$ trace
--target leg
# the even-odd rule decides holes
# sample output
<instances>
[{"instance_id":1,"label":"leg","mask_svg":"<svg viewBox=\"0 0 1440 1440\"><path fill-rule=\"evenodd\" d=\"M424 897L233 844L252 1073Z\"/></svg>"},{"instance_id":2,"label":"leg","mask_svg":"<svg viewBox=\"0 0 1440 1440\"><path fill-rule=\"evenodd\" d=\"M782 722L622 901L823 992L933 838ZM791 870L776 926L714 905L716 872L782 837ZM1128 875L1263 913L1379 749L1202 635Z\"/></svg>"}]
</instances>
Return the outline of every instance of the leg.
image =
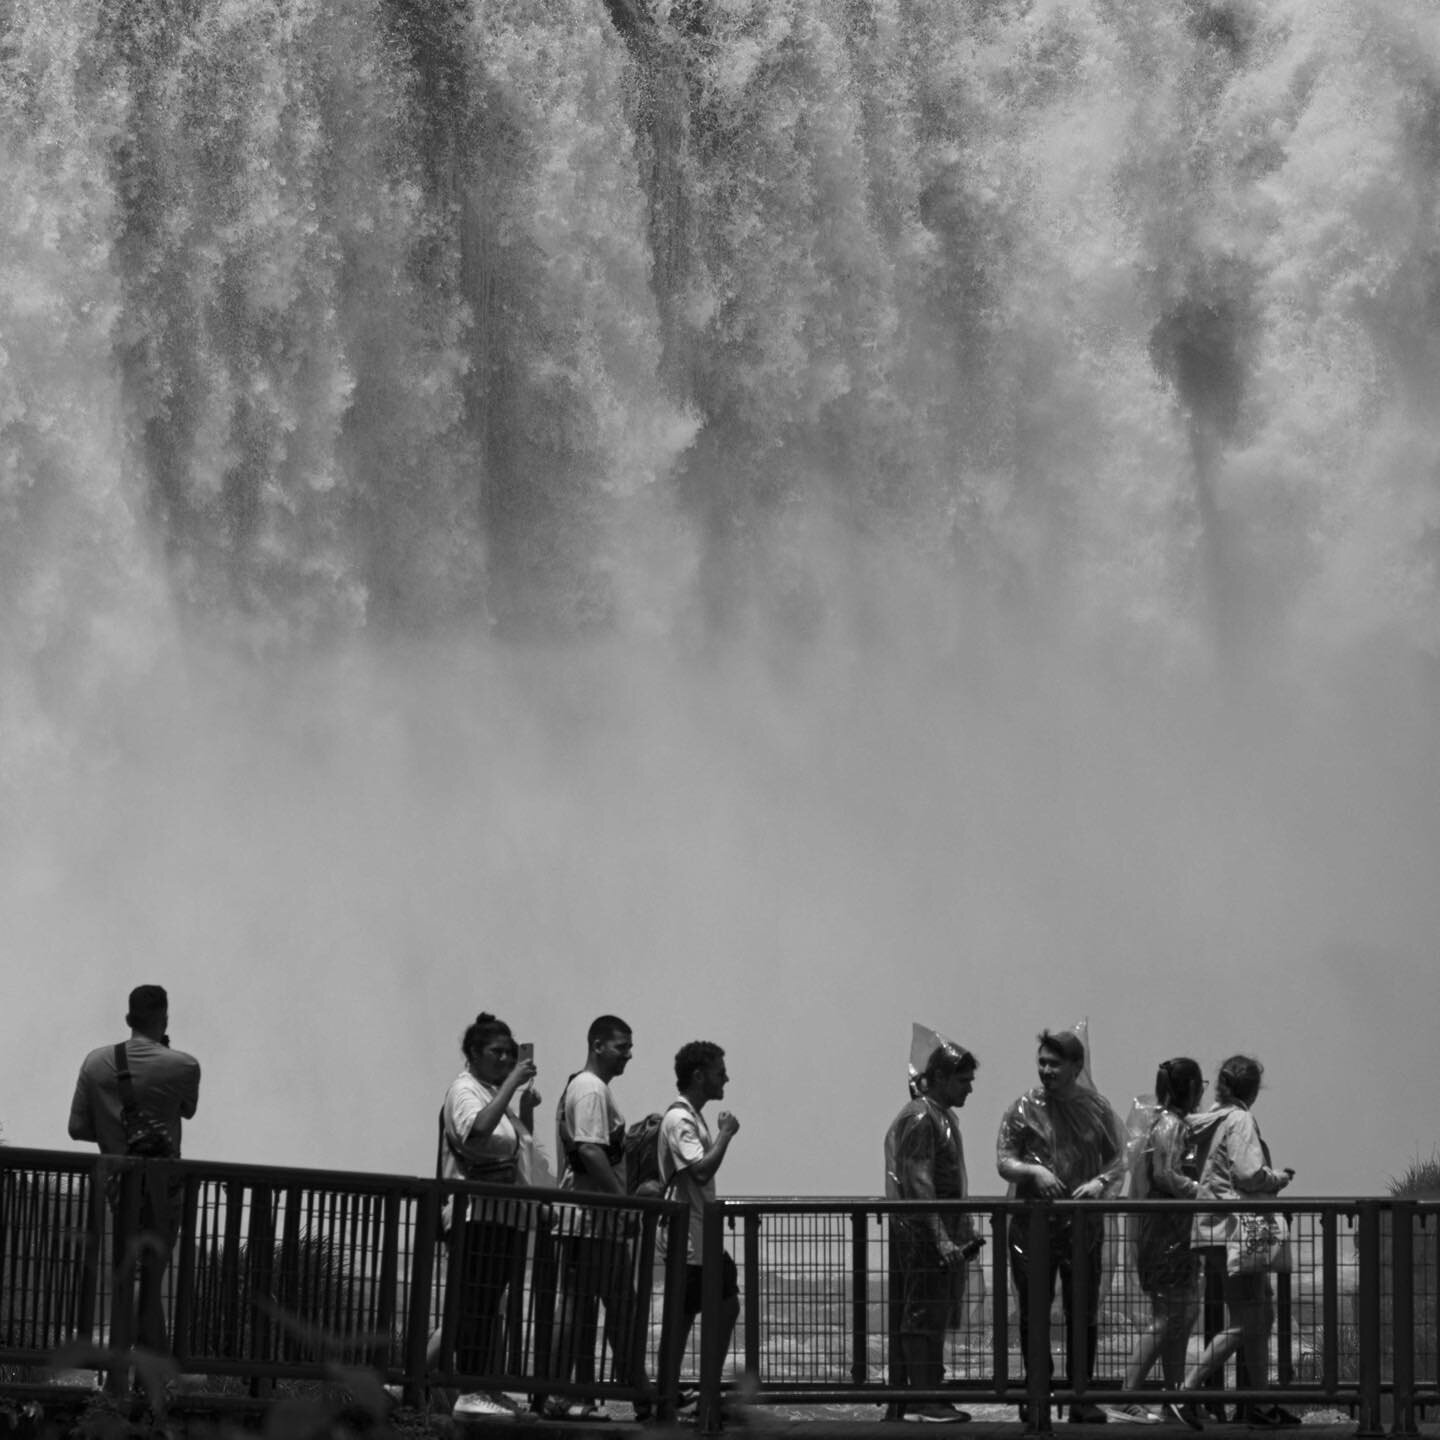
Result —
<instances>
[{"instance_id":1,"label":"leg","mask_svg":"<svg viewBox=\"0 0 1440 1440\"><path fill-rule=\"evenodd\" d=\"M465 1245L460 1277L461 1290L456 1335L456 1366L462 1373L474 1376L497 1373L504 1366L504 1327L502 1321L502 1302L514 1274L515 1257L523 1238L514 1227L483 1219L465 1223Z\"/></svg>"},{"instance_id":2,"label":"leg","mask_svg":"<svg viewBox=\"0 0 1440 1440\"><path fill-rule=\"evenodd\" d=\"M1199 1297L1197 1288L1193 1283L1168 1292L1163 1301L1163 1328L1160 1340L1160 1352L1166 1388L1182 1389L1189 1340L1199 1313Z\"/></svg>"},{"instance_id":3,"label":"leg","mask_svg":"<svg viewBox=\"0 0 1440 1440\"><path fill-rule=\"evenodd\" d=\"M1263 1389L1268 1387L1269 1371L1269 1337L1275 1319L1268 1276L1262 1273L1227 1277L1226 1299L1232 1327L1240 1331L1240 1352L1245 1368L1246 1388Z\"/></svg>"},{"instance_id":4,"label":"leg","mask_svg":"<svg viewBox=\"0 0 1440 1440\"><path fill-rule=\"evenodd\" d=\"M169 1265L178 1227L178 1195L145 1176L140 1203L139 1232L136 1243L138 1255L138 1279L136 1337L138 1347L160 1354L169 1354L171 1350L164 1304L164 1278Z\"/></svg>"},{"instance_id":5,"label":"leg","mask_svg":"<svg viewBox=\"0 0 1440 1440\"><path fill-rule=\"evenodd\" d=\"M1025 1373L1028 1373L1029 1299L1029 1256L1013 1242L1014 1231L1012 1226L1010 1250L1010 1270L1017 1301L1018 1313L1019 1348ZM1056 1254L1056 1241L1052 1235L1049 1265L1049 1279L1048 1292L1053 1298L1056 1277L1060 1272L1060 1264ZM1053 1375L1053 1356L1048 1363ZM1050 1348L1047 1342L1047 1355Z\"/></svg>"},{"instance_id":6,"label":"leg","mask_svg":"<svg viewBox=\"0 0 1440 1440\"><path fill-rule=\"evenodd\" d=\"M599 1242L600 1283L596 1286L605 1306L604 1337L612 1358L612 1376L618 1383L643 1387L645 1382L642 1327L640 1321L636 1289L633 1279L633 1251L625 1237L616 1235Z\"/></svg>"},{"instance_id":7,"label":"leg","mask_svg":"<svg viewBox=\"0 0 1440 1440\"><path fill-rule=\"evenodd\" d=\"M1099 1293L1102 1276L1103 1226L1080 1219L1083 1247L1077 1264L1069 1243L1063 1248L1059 1265L1066 1334L1067 1368L1071 1386L1079 1390L1093 1379L1098 1348ZM1072 1420L1104 1420L1104 1412L1091 1402L1081 1401L1072 1405L1070 1416ZM1076 1334L1074 1319L1075 1286L1079 1287L1083 1313L1083 1333Z\"/></svg>"}]
</instances>

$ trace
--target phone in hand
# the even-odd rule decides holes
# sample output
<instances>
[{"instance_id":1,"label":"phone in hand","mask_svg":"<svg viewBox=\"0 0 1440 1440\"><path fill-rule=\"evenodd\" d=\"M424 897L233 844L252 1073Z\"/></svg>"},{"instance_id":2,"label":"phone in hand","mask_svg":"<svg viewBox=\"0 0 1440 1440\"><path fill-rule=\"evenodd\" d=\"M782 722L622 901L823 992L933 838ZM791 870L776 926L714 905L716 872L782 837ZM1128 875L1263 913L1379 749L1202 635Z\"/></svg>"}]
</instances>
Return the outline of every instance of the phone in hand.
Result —
<instances>
[{"instance_id":1,"label":"phone in hand","mask_svg":"<svg viewBox=\"0 0 1440 1440\"><path fill-rule=\"evenodd\" d=\"M529 1063L533 1063L534 1055L534 1047L533 1042L521 1042L518 1047L518 1063L522 1064Z\"/></svg>"}]
</instances>

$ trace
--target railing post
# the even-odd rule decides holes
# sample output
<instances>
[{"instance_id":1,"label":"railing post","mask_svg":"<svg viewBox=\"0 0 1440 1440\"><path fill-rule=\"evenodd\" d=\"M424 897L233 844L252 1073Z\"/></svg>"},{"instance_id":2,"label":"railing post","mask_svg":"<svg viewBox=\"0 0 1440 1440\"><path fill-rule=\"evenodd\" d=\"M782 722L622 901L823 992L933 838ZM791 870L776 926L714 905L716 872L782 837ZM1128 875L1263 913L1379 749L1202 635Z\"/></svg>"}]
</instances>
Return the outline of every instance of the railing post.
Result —
<instances>
[{"instance_id":1,"label":"railing post","mask_svg":"<svg viewBox=\"0 0 1440 1440\"><path fill-rule=\"evenodd\" d=\"M1323 1393L1332 1397L1338 1388L1339 1378L1338 1346L1339 1318L1338 1209L1327 1207L1321 1216L1322 1258L1322 1340L1321 1381Z\"/></svg>"},{"instance_id":2,"label":"railing post","mask_svg":"<svg viewBox=\"0 0 1440 1440\"><path fill-rule=\"evenodd\" d=\"M1390 1203L1392 1273L1391 1277L1393 1360L1393 1434L1412 1435L1417 1433L1415 1397L1415 1352L1413 1239L1418 1208L1413 1201L1395 1201Z\"/></svg>"},{"instance_id":3,"label":"railing post","mask_svg":"<svg viewBox=\"0 0 1440 1440\"><path fill-rule=\"evenodd\" d=\"M1358 1275L1357 1302L1359 1411L1357 1437L1377 1437L1383 1434L1381 1411L1381 1355L1380 1334L1381 1312L1380 1286L1379 1201L1363 1199L1359 1205L1357 1244Z\"/></svg>"},{"instance_id":4,"label":"railing post","mask_svg":"<svg viewBox=\"0 0 1440 1440\"><path fill-rule=\"evenodd\" d=\"M417 1407L422 1406L428 1385L427 1351L430 1329L431 1304L434 1282L435 1252L439 1236L439 1220L441 1205L440 1184L432 1181L422 1191L416 1203L414 1229L412 1233L404 1360L404 1391L407 1404Z\"/></svg>"},{"instance_id":5,"label":"railing post","mask_svg":"<svg viewBox=\"0 0 1440 1440\"><path fill-rule=\"evenodd\" d=\"M990 1296L992 1315L992 1360L997 1390L1004 1392L1009 1386L1010 1291L1008 1258L1009 1252L1008 1233L1013 1213L1001 1208L991 1214L990 1279ZM1025 1340L1021 1337L1022 1348Z\"/></svg>"},{"instance_id":6,"label":"railing post","mask_svg":"<svg viewBox=\"0 0 1440 1440\"><path fill-rule=\"evenodd\" d=\"M1025 1215L1027 1267L1026 1275L1028 1322L1023 1340L1026 1359L1027 1395L1025 1428L1028 1433L1049 1433L1052 1429L1050 1402L1051 1372L1050 1342L1052 1287L1050 1272L1051 1205L1044 1201L1031 1201Z\"/></svg>"},{"instance_id":7,"label":"railing post","mask_svg":"<svg viewBox=\"0 0 1440 1440\"><path fill-rule=\"evenodd\" d=\"M893 1213L886 1217L886 1331L887 1383L893 1389L908 1384L908 1366L904 1360L900 1331L903 1320L901 1281L896 1261L895 1232L896 1218ZM903 1414L903 1401L897 1399L888 1402L885 1414L886 1421L899 1420Z\"/></svg>"},{"instance_id":8,"label":"railing post","mask_svg":"<svg viewBox=\"0 0 1440 1440\"><path fill-rule=\"evenodd\" d=\"M185 1173L180 1191L177 1244L175 1303L171 1331L171 1347L179 1368L184 1372L190 1351L193 1328L195 1266L195 1246L194 1233L198 1183L193 1175Z\"/></svg>"},{"instance_id":9,"label":"railing post","mask_svg":"<svg viewBox=\"0 0 1440 1440\"><path fill-rule=\"evenodd\" d=\"M864 1210L855 1210L851 1215L851 1379L857 1385L863 1385L868 1380L868 1216Z\"/></svg>"},{"instance_id":10,"label":"railing post","mask_svg":"<svg viewBox=\"0 0 1440 1440\"><path fill-rule=\"evenodd\" d=\"M760 1242L761 1214L754 1210L747 1210L743 1217L744 1250L743 1257L743 1310L745 1371L753 1379L758 1379L761 1373L761 1338L762 1334L761 1307L763 1293L760 1266Z\"/></svg>"},{"instance_id":11,"label":"railing post","mask_svg":"<svg viewBox=\"0 0 1440 1440\"><path fill-rule=\"evenodd\" d=\"M1099 1277L1091 1273L1089 1216L1084 1211L1071 1211L1069 1264L1072 1278L1070 1311L1066 1318L1066 1368L1069 1385L1074 1394L1073 1404L1078 1405L1085 1402L1085 1393L1091 1378L1088 1374L1088 1317L1090 1302L1090 1290Z\"/></svg>"},{"instance_id":12,"label":"railing post","mask_svg":"<svg viewBox=\"0 0 1440 1440\"><path fill-rule=\"evenodd\" d=\"M722 1425L721 1393L724 1358L722 1347L723 1226L724 1208L718 1201L705 1204L703 1217L700 1393L697 1410L697 1430L699 1434L713 1435L718 1433Z\"/></svg>"},{"instance_id":13,"label":"railing post","mask_svg":"<svg viewBox=\"0 0 1440 1440\"><path fill-rule=\"evenodd\" d=\"M102 1157L97 1163L97 1185L102 1195L116 1194L116 1203L110 1205L112 1280L110 1316L107 1347L112 1357L106 1388L112 1395L123 1396L129 1388L130 1355L135 1339L136 1273L140 1183L140 1164Z\"/></svg>"},{"instance_id":14,"label":"railing post","mask_svg":"<svg viewBox=\"0 0 1440 1440\"><path fill-rule=\"evenodd\" d=\"M657 1383L657 1417L664 1425L674 1422L679 1399L679 1378L684 1356L684 1328L682 1323L688 1258L689 1209L661 1217L666 1229L664 1283Z\"/></svg>"}]
</instances>

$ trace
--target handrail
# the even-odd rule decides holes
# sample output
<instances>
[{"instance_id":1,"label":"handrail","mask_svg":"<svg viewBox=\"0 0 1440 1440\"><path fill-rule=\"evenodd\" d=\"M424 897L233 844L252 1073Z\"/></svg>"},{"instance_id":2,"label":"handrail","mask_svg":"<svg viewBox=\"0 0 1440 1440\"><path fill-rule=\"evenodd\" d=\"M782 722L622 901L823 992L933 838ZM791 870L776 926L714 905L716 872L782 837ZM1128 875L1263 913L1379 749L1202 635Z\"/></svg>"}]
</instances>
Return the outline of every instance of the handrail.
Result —
<instances>
[{"instance_id":1,"label":"handrail","mask_svg":"<svg viewBox=\"0 0 1440 1440\"><path fill-rule=\"evenodd\" d=\"M713 1271L727 1236L746 1281L742 1328L728 1357L708 1357L701 1370L701 1410L712 1423L723 1411L726 1363L745 1372L745 1394L757 1403L895 1403L944 1399L1027 1407L1031 1428L1048 1431L1054 1407L1070 1403L1184 1402L1194 1394L1168 1388L1152 1376L1141 1389L1127 1388L1123 1376L1131 1345L1149 1319L1149 1301L1139 1289L1124 1232L1136 1217L1155 1214L1278 1213L1290 1218L1294 1271L1272 1279L1281 1326L1272 1339L1266 1386L1233 1382L1223 1399L1334 1406L1351 1412L1360 1435L1379 1434L1392 1411L1397 1433L1414 1434L1415 1416L1440 1400L1436 1385L1435 1311L1440 1278L1435 1234L1440 1203L1285 1195L1232 1202L1135 1199L1046 1201L983 1197L935 1203L862 1197L740 1197L717 1202L707 1214L705 1271ZM970 1269L974 1310L949 1332L948 1375L942 1390L916 1391L899 1382L886 1229L895 1219L934 1213L967 1214L986 1229L992 1245ZM1049 1265L1051 1222L1084 1214L1104 1217L1106 1239L1100 1287L1100 1356L1094 1379L1049 1376L1053 1346ZM1008 1237L1018 1227L1024 1243L1048 1258L1028 1267L1030 1334L1018 1335ZM1221 1271L1213 1275L1206 1337L1224 1327L1219 1296L1224 1251L1213 1252ZM1083 1327L1086 1313L1083 1267L1073 1266L1076 1282L1067 1318ZM793 1343L800 1309L813 1342L807 1348ZM1423 1254L1420 1240L1428 1223L1431 1237ZM1078 1247L1080 1229L1066 1227Z\"/></svg>"},{"instance_id":2,"label":"handrail","mask_svg":"<svg viewBox=\"0 0 1440 1440\"><path fill-rule=\"evenodd\" d=\"M162 1162L6 1147L0 1148L0 1363L36 1366L77 1340L93 1347L88 1363L114 1380L128 1373L130 1348L143 1327L144 1269L131 1243L157 1194L173 1194L179 1235L162 1277L162 1315L180 1365L191 1374L240 1377L262 1398L279 1378L323 1378L337 1365L367 1367L414 1400L436 1386L637 1400L648 1395L596 1344L595 1375L556 1370L566 1267L588 1242L613 1243L623 1258L656 1397L672 1407L687 1364L700 1383L700 1429L719 1429L735 1373L746 1372L746 1392L759 1403L843 1401L893 1406L930 1396L1026 1407L1031 1429L1049 1430L1054 1408L1076 1401L1184 1400L1153 1377L1139 1390L1125 1388L1124 1363L1150 1303L1139 1289L1126 1236L1136 1216L1250 1211L1290 1217L1294 1273L1273 1278L1279 1318L1265 1389L1234 1380L1223 1398L1343 1407L1362 1435L1415 1434L1418 1417L1439 1404L1437 1298L1440 1294L1440 1202L1365 1197L1260 1197L1226 1206L1204 1200L1039 1201L984 1197L934 1205L856 1196L730 1198L706 1207L699 1330L683 1353L687 1207L677 1201L204 1160ZM940 1390L925 1393L900 1384L891 1226L930 1212L969 1214L991 1243L971 1269L964 1311L947 1339L949 1374ZM1081 1326L1098 1298L1099 1358L1093 1376L1049 1375L1060 1327L1052 1330L1049 1259L1052 1225L1079 1214L1103 1217L1105 1263L1096 1297L1080 1278L1070 1296L1069 1321ZM485 1363L457 1364L452 1350L474 1327L459 1308L466 1255L510 1267L496 1349ZM742 1310L729 1353L720 1352L721 1250L733 1248L741 1280ZM1020 1335L1009 1246L1013 1236L1044 1260L1028 1269L1030 1332ZM440 1243L445 1200L482 1228ZM1224 1328L1216 1278L1201 1337Z\"/></svg>"},{"instance_id":3,"label":"handrail","mask_svg":"<svg viewBox=\"0 0 1440 1440\"><path fill-rule=\"evenodd\" d=\"M367 1367L414 1399L437 1387L655 1401L674 1409L679 1357L659 1343L662 1332L675 1328L683 1292L687 1206L664 1198L579 1195L554 1189L204 1161L162 1161L0 1147L0 1364L39 1366L60 1352L107 1374L115 1389L127 1388L133 1346L158 1324L182 1369L195 1375L242 1376L260 1396L279 1378L326 1378L337 1365ZM588 1359L558 1354L557 1312L572 1301L568 1263L585 1246L605 1245L629 1333L652 1354L645 1368L653 1385L631 1377L603 1350ZM451 1239L442 1245L441 1213L448 1199L456 1212ZM654 1258L662 1238L667 1259ZM470 1361L453 1357L458 1343Z\"/></svg>"}]
</instances>

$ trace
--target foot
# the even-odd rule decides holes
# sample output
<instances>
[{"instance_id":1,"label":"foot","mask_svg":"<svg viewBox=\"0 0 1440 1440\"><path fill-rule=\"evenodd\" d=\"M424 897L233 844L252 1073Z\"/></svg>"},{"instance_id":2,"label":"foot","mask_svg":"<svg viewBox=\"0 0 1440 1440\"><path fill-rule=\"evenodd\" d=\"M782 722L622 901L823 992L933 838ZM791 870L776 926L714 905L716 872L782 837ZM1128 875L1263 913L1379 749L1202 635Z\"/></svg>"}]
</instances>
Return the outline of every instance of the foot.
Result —
<instances>
[{"instance_id":1,"label":"foot","mask_svg":"<svg viewBox=\"0 0 1440 1440\"><path fill-rule=\"evenodd\" d=\"M1196 1431L1203 1430L1204 1422L1196 1405L1190 1401L1177 1406L1170 1403L1163 1404L1161 1408L1161 1417L1164 1422L1172 1424L1181 1424Z\"/></svg>"},{"instance_id":2,"label":"foot","mask_svg":"<svg viewBox=\"0 0 1440 1440\"><path fill-rule=\"evenodd\" d=\"M1159 1422L1160 1417L1139 1402L1119 1405L1104 1407L1112 1421L1124 1423L1154 1424Z\"/></svg>"},{"instance_id":3,"label":"foot","mask_svg":"<svg viewBox=\"0 0 1440 1440\"><path fill-rule=\"evenodd\" d=\"M504 1417L514 1418L518 1408L505 1397L494 1393L471 1392L460 1395L453 1406L452 1415L457 1418L473 1417L490 1419Z\"/></svg>"},{"instance_id":4,"label":"foot","mask_svg":"<svg viewBox=\"0 0 1440 1440\"><path fill-rule=\"evenodd\" d=\"M549 1420L576 1421L587 1419L588 1405L584 1402L559 1396L551 1396L544 1401L539 1412L542 1418Z\"/></svg>"},{"instance_id":5,"label":"foot","mask_svg":"<svg viewBox=\"0 0 1440 1440\"><path fill-rule=\"evenodd\" d=\"M911 1405L907 1405L902 1419L910 1422L931 1423L955 1423L968 1422L971 1418L970 1414L946 1402L931 1402Z\"/></svg>"},{"instance_id":6,"label":"foot","mask_svg":"<svg viewBox=\"0 0 1440 1440\"><path fill-rule=\"evenodd\" d=\"M1070 1406L1068 1418L1070 1423L1083 1423L1087 1424L1106 1423L1109 1418L1105 1410L1094 1404L1082 1402Z\"/></svg>"},{"instance_id":7,"label":"foot","mask_svg":"<svg viewBox=\"0 0 1440 1440\"><path fill-rule=\"evenodd\" d=\"M1248 1406L1248 1423L1253 1426L1267 1428L1291 1428L1302 1424L1300 1417L1278 1405L1260 1406Z\"/></svg>"}]
</instances>

